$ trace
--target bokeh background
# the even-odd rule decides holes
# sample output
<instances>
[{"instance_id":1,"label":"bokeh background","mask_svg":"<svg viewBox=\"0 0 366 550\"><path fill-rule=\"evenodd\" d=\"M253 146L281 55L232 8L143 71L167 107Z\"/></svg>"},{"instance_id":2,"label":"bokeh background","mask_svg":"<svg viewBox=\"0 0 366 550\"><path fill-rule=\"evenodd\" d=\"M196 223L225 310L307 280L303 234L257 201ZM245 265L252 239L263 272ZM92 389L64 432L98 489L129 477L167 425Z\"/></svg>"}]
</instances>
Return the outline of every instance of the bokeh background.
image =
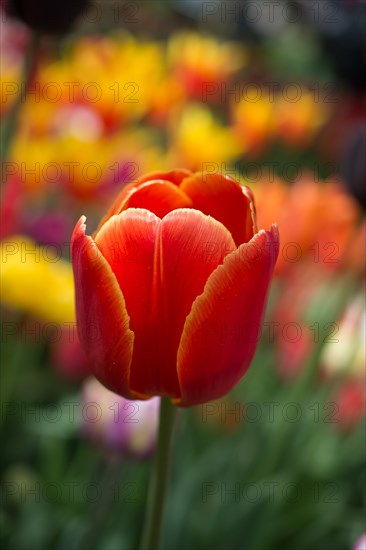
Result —
<instances>
[{"instance_id":1,"label":"bokeh background","mask_svg":"<svg viewBox=\"0 0 366 550\"><path fill-rule=\"evenodd\" d=\"M277 221L281 235L281 248L257 353L248 375L226 398L181 412L175 434L170 487L163 529L162 549L314 550L364 548L359 540L365 532L365 216L365 51L365 4L361 0L235 1L157 1L33 2L15 0L1 3L1 145L2 167L1 246L1 341L2 347L1 404L1 541L10 550L57 549L132 549L138 546L155 437L157 402L152 399L148 409L108 393L88 373L88 364L80 349L76 330L69 246L72 229L83 212L92 231L120 189L146 172L180 167L228 174L254 189L260 228ZM212 331L216 338L250 338L250 328L239 326L227 334L219 321Z\"/></svg>"}]
</instances>

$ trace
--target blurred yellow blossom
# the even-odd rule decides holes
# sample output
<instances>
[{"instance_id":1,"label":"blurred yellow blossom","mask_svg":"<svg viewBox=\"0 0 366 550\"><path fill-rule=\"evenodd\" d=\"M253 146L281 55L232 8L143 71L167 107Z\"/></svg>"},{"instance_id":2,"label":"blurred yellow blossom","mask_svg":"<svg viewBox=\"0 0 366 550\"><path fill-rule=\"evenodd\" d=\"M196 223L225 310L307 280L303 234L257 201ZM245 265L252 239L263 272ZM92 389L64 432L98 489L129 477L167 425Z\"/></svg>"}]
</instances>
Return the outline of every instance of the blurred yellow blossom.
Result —
<instances>
[{"instance_id":1,"label":"blurred yellow blossom","mask_svg":"<svg viewBox=\"0 0 366 550\"><path fill-rule=\"evenodd\" d=\"M263 150L262 149L273 134L273 122L274 104L266 97L261 97L255 101L249 100L245 97L241 97L240 101L233 101L231 105L233 125L233 130L240 142L243 149L255 152Z\"/></svg>"},{"instance_id":2,"label":"blurred yellow blossom","mask_svg":"<svg viewBox=\"0 0 366 550\"><path fill-rule=\"evenodd\" d=\"M163 152L157 144L156 133L152 130L131 130L107 136L99 136L95 139L87 139L92 136L81 120L78 127L77 116L70 118L71 127L63 125L63 134L31 139L26 131L20 132L14 142L12 160L6 167L7 176L16 176L25 190L35 192L49 190L53 187L61 187L66 191L81 198L92 198L103 187L109 188L133 181L142 173L154 170L165 165Z\"/></svg>"},{"instance_id":3,"label":"blurred yellow blossom","mask_svg":"<svg viewBox=\"0 0 366 550\"><path fill-rule=\"evenodd\" d=\"M298 86L299 96L296 101L291 101L283 94L278 94L275 104L274 113L274 130L287 144L300 146L305 145L313 139L314 135L325 123L329 118L330 113L329 104L322 99L317 99L315 94Z\"/></svg>"},{"instance_id":4,"label":"blurred yellow blossom","mask_svg":"<svg viewBox=\"0 0 366 550\"><path fill-rule=\"evenodd\" d=\"M202 100L205 86L213 83L217 85L218 98L221 98L221 92L226 93L221 88L228 80L230 76L244 67L248 62L246 49L240 43L228 42L221 42L211 36L186 31L174 34L170 38L168 45L168 66L172 67L177 79L183 83L189 96Z\"/></svg>"},{"instance_id":5,"label":"blurred yellow blossom","mask_svg":"<svg viewBox=\"0 0 366 550\"><path fill-rule=\"evenodd\" d=\"M314 93L308 90L303 86L296 85L295 92L291 89L290 95L290 85L284 86L282 91L272 92L263 85L256 83L244 83L238 86L237 92L231 102L231 108L233 127L243 146L247 149L260 152L267 143L274 138L278 138L290 146L303 146L312 140L317 131L324 126L331 114L330 105Z\"/></svg>"},{"instance_id":6,"label":"blurred yellow blossom","mask_svg":"<svg viewBox=\"0 0 366 550\"><path fill-rule=\"evenodd\" d=\"M165 51L158 41L140 42L127 34L119 34L113 37L84 37L77 41L56 60L44 60L40 64L37 75L25 96L23 117L27 126L37 133L46 132L52 119L51 115L67 107L88 107L98 114L106 132L113 131L130 122L140 119L149 109L159 83L164 72L165 62Z\"/></svg>"},{"instance_id":7,"label":"blurred yellow blossom","mask_svg":"<svg viewBox=\"0 0 366 550\"><path fill-rule=\"evenodd\" d=\"M177 163L187 166L190 170L199 170L204 169L204 164L214 162L218 164L234 161L242 152L242 148L229 128L221 124L209 108L198 104L189 104L184 109L179 119L173 119L171 127L171 136L172 150L177 157Z\"/></svg>"},{"instance_id":8,"label":"blurred yellow blossom","mask_svg":"<svg viewBox=\"0 0 366 550\"><path fill-rule=\"evenodd\" d=\"M60 258L61 248L50 244L45 247L40 247L31 239L22 235L16 235L1 242L1 272L0 276L1 288L1 302L6 305L23 311L48 322L63 323L75 322L74 304L74 287L71 263Z\"/></svg>"}]
</instances>

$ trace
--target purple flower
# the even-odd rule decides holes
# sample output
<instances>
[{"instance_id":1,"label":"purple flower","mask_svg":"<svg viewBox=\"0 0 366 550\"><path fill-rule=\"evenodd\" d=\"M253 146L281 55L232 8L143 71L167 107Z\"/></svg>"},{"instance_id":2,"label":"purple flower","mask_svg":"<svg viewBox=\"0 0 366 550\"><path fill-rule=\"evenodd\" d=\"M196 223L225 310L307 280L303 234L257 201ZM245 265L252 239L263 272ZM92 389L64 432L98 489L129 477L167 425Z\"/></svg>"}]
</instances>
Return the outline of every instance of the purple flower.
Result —
<instances>
[{"instance_id":1,"label":"purple flower","mask_svg":"<svg viewBox=\"0 0 366 550\"><path fill-rule=\"evenodd\" d=\"M154 450L156 441L160 399L156 397L146 401L130 401L108 390L94 378L90 377L85 381L82 391L82 405L81 409L82 421L82 432L89 439L111 449L116 450L125 455L143 458L150 456Z\"/></svg>"}]
</instances>

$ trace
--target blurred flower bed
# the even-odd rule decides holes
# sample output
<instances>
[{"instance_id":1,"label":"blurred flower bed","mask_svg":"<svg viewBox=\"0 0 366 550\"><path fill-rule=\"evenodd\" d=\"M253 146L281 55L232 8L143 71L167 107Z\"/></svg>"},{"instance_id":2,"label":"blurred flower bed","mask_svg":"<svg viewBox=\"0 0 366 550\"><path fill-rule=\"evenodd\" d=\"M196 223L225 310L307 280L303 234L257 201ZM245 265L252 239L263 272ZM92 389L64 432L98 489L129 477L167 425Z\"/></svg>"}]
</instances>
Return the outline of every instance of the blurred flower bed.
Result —
<instances>
[{"instance_id":1,"label":"blurred flower bed","mask_svg":"<svg viewBox=\"0 0 366 550\"><path fill-rule=\"evenodd\" d=\"M348 549L363 534L365 422L365 222L360 204L348 192L340 170L338 141L355 101L341 86L329 87L326 80L315 83L310 71L301 77L275 78L270 65L277 61L277 49L264 67L260 47L192 30L177 30L164 40L136 36L126 30L94 35L69 36L55 53L43 43L27 88L21 80L24 57L30 38L27 29L9 18L3 25L0 111L5 121L18 97L22 99L17 132L2 167L3 184L1 213L2 357L2 429L5 442L2 453L2 540L9 549L54 548L135 548L142 521L156 418L153 399L146 413L140 402L125 403L88 377L88 365L79 347L75 322L73 281L68 249L72 228L82 212L94 227L120 189L146 172L167 170L180 166L192 170L226 173L254 189L260 228L277 221L281 234L281 249L259 346L249 373L227 398L183 412L176 435L172 480L164 529L163 548L334 549ZM221 327L219 321L208 336L223 338L250 338L250 326Z\"/></svg>"}]
</instances>

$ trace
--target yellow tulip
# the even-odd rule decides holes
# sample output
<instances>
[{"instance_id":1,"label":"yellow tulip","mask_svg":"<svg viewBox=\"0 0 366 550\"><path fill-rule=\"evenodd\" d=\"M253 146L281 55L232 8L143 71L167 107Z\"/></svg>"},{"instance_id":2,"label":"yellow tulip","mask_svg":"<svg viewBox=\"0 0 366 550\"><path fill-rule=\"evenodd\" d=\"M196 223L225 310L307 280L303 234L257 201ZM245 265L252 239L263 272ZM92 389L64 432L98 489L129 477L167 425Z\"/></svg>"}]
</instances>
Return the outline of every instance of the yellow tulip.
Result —
<instances>
[{"instance_id":1,"label":"yellow tulip","mask_svg":"<svg viewBox=\"0 0 366 550\"><path fill-rule=\"evenodd\" d=\"M1 242L1 302L5 305L18 309L37 317L47 322L62 323L74 322L75 317L74 306L74 288L71 264L60 257L61 250L53 245L42 247L38 246L33 240L23 235L16 235Z\"/></svg>"}]
</instances>

